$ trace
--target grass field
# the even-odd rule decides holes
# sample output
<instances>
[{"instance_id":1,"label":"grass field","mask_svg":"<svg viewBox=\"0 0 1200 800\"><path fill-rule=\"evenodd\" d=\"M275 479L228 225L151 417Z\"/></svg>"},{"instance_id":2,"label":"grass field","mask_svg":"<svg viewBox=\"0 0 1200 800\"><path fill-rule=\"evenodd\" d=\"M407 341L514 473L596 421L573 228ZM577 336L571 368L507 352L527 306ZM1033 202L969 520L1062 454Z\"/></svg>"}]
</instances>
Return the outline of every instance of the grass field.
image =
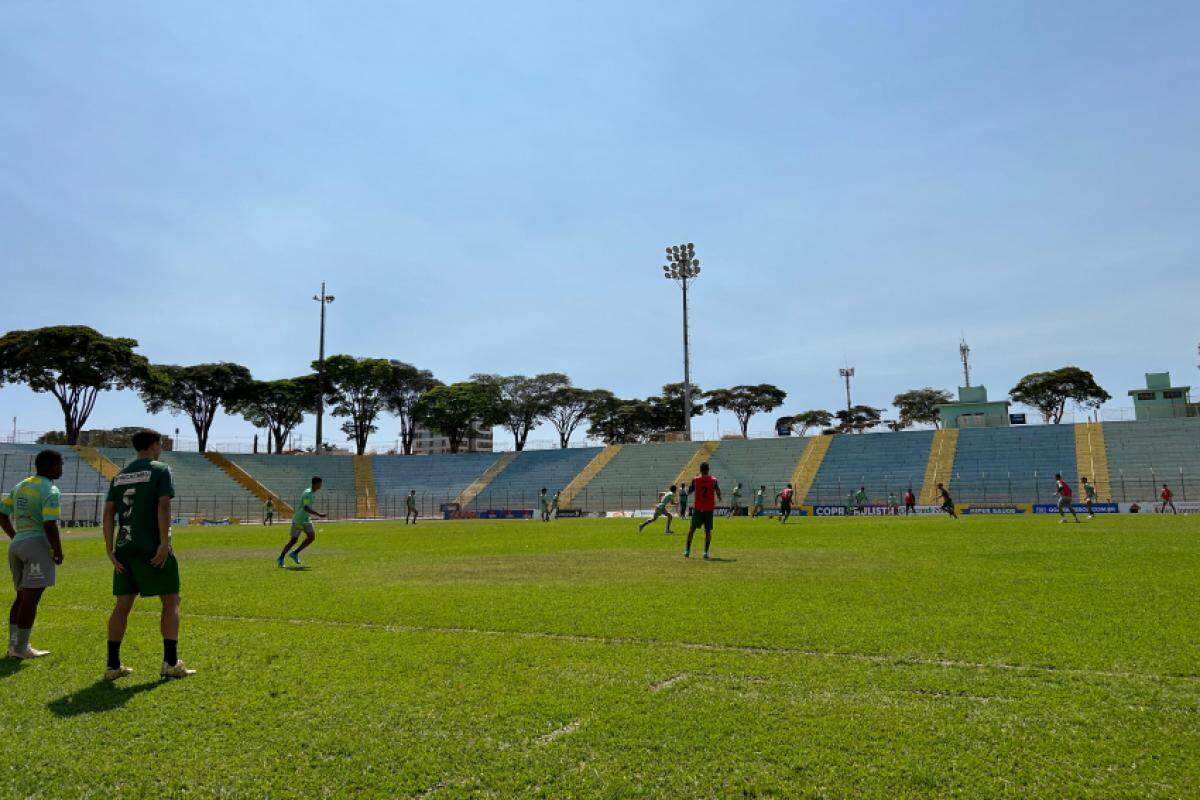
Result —
<instances>
[{"instance_id":1,"label":"grass field","mask_svg":"<svg viewBox=\"0 0 1200 800\"><path fill-rule=\"evenodd\" d=\"M140 601L123 655L138 672L117 687L101 682L110 573L96 532L70 535L59 584L46 595L33 641L54 654L37 662L0 661L0 790L5 798L314 797L1164 797L1200 797L1200 518L1112 516L1076 527L1049 517L887 520L719 521L713 562L681 558L681 536L664 537L661 525L638 536L633 520L534 521L324 525L303 569L278 570L273 561L287 528L195 528L176 531L185 587L181 656L200 673L187 681L160 683L156 601Z\"/></svg>"}]
</instances>

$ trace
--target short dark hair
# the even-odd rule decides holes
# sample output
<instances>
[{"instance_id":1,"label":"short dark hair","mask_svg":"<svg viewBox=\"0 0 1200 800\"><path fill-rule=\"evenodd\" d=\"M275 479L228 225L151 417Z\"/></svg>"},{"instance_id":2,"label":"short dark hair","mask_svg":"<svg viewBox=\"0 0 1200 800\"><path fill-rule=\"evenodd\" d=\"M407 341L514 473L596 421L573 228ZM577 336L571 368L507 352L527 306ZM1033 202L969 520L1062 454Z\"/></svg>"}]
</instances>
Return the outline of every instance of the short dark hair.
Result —
<instances>
[{"instance_id":1,"label":"short dark hair","mask_svg":"<svg viewBox=\"0 0 1200 800\"><path fill-rule=\"evenodd\" d=\"M40 475L50 471L51 467L57 464L61 464L64 460L61 453L54 450L47 449L39 452L35 458L35 471Z\"/></svg>"},{"instance_id":2,"label":"short dark hair","mask_svg":"<svg viewBox=\"0 0 1200 800\"><path fill-rule=\"evenodd\" d=\"M709 464L706 462L702 462L699 467L701 474L707 474L709 471Z\"/></svg>"},{"instance_id":3,"label":"short dark hair","mask_svg":"<svg viewBox=\"0 0 1200 800\"><path fill-rule=\"evenodd\" d=\"M1062 476L1061 473L1055 473L1054 477L1057 479L1061 479Z\"/></svg>"},{"instance_id":4,"label":"short dark hair","mask_svg":"<svg viewBox=\"0 0 1200 800\"><path fill-rule=\"evenodd\" d=\"M162 438L161 434L153 430L147 429L143 429L133 435L131 441L133 447L137 452L145 451L155 444L161 442Z\"/></svg>"},{"instance_id":5,"label":"short dark hair","mask_svg":"<svg viewBox=\"0 0 1200 800\"><path fill-rule=\"evenodd\" d=\"M311 484L314 485L321 483L323 483L323 479L319 476L313 476L311 479Z\"/></svg>"}]
</instances>

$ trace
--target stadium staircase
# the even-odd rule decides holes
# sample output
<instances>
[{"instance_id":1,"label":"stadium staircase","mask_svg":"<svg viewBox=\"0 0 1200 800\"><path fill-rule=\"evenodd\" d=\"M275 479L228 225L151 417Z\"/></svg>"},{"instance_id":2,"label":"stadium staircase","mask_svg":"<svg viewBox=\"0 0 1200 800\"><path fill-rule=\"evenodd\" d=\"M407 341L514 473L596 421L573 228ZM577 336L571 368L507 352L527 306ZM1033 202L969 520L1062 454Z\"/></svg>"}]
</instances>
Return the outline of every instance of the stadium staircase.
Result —
<instances>
[{"instance_id":1,"label":"stadium staircase","mask_svg":"<svg viewBox=\"0 0 1200 800\"><path fill-rule=\"evenodd\" d=\"M505 470L516 458L520 454L516 450L504 453L476 479L464 489L460 493L453 502L457 503L464 509Z\"/></svg>"},{"instance_id":2,"label":"stadium staircase","mask_svg":"<svg viewBox=\"0 0 1200 800\"><path fill-rule=\"evenodd\" d=\"M79 456L106 480L110 480L120 472L120 467L101 453L95 447L75 445L73 449Z\"/></svg>"},{"instance_id":3,"label":"stadium staircase","mask_svg":"<svg viewBox=\"0 0 1200 800\"><path fill-rule=\"evenodd\" d=\"M682 468L673 481L675 485L686 486L688 482L699 474L699 465L709 460L721 444L720 440L703 442L690 459Z\"/></svg>"},{"instance_id":4,"label":"stadium staircase","mask_svg":"<svg viewBox=\"0 0 1200 800\"><path fill-rule=\"evenodd\" d=\"M652 507L660 494L682 471L699 449L697 442L668 442L623 447L575 499L574 507L595 511L648 509Z\"/></svg>"},{"instance_id":5,"label":"stadium staircase","mask_svg":"<svg viewBox=\"0 0 1200 800\"><path fill-rule=\"evenodd\" d=\"M919 498L919 502L926 505L935 504L939 496L936 487L939 482L943 483L948 491L951 484L959 433L959 429L939 429L934 434Z\"/></svg>"},{"instance_id":6,"label":"stadium staircase","mask_svg":"<svg viewBox=\"0 0 1200 800\"><path fill-rule=\"evenodd\" d=\"M620 444L614 444L605 447L569 482L560 495L560 508L570 508L573 501L588 485L613 459L620 452L624 445Z\"/></svg>"},{"instance_id":7,"label":"stadium staircase","mask_svg":"<svg viewBox=\"0 0 1200 800\"><path fill-rule=\"evenodd\" d=\"M546 488L550 497L564 489L604 449L595 447L530 451L522 451L496 479L474 498L472 506L475 510L492 509L537 509L537 496L542 488ZM559 503L563 508L563 498L560 494Z\"/></svg>"},{"instance_id":8,"label":"stadium staircase","mask_svg":"<svg viewBox=\"0 0 1200 800\"><path fill-rule=\"evenodd\" d=\"M238 484L265 503L268 499L273 500L278 513L290 517L294 510L292 506L251 476L250 474L223 455L213 451L209 451L203 454L206 459L215 465Z\"/></svg>"},{"instance_id":9,"label":"stadium staircase","mask_svg":"<svg viewBox=\"0 0 1200 800\"><path fill-rule=\"evenodd\" d=\"M1089 422L1074 425L1076 460L1079 477L1087 477L1094 486L1098 497L1104 500L1112 497L1112 488L1109 471L1103 423Z\"/></svg>"},{"instance_id":10,"label":"stadium staircase","mask_svg":"<svg viewBox=\"0 0 1200 800\"><path fill-rule=\"evenodd\" d=\"M354 458L354 473L356 504L356 516L361 519L366 518L374 518L378 516L378 507L375 481L371 456L357 455Z\"/></svg>"},{"instance_id":11,"label":"stadium staircase","mask_svg":"<svg viewBox=\"0 0 1200 800\"><path fill-rule=\"evenodd\" d=\"M794 496L800 503L804 502L813 484L833 440L833 436L827 435L821 435L810 438L799 460L796 464L789 481L793 488Z\"/></svg>"}]
</instances>

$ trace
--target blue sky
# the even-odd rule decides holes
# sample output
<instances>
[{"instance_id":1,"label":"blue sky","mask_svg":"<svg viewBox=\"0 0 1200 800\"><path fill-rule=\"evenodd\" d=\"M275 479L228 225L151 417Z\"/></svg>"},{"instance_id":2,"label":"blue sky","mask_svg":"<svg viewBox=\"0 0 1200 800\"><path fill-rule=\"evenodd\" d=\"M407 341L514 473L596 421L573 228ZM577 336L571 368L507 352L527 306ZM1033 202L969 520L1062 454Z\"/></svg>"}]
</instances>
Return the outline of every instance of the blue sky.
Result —
<instances>
[{"instance_id":1,"label":"blue sky","mask_svg":"<svg viewBox=\"0 0 1200 800\"><path fill-rule=\"evenodd\" d=\"M1200 248L1200 5L1193 3L557 3L213 3L4 4L0 22L0 258L9 292L0 329L78 322L139 340L147 357L162 362L240 361L264 379L299 374L315 355L317 306L309 298L325 279L332 293L329 351L405 359L453 382L476 372L566 371L578 384L641 397L680 377L679 292L660 277L662 247L694 240L705 270L694 292L694 378L703 388L767 381L789 391L788 410L840 405L843 358L856 367L855 400L882 406L904 388L958 385L957 340L964 333L974 349L974 377L1000 395L1026 372L1073 364L1092 370L1121 406L1146 371L1172 370L1179 383L1195 381ZM0 429L62 427L54 400L9 387L0 390ZM102 396L91 426L151 422L133 394ZM245 424L222 416L213 439L247 435ZM396 425L388 419L376 443L393 441Z\"/></svg>"}]
</instances>

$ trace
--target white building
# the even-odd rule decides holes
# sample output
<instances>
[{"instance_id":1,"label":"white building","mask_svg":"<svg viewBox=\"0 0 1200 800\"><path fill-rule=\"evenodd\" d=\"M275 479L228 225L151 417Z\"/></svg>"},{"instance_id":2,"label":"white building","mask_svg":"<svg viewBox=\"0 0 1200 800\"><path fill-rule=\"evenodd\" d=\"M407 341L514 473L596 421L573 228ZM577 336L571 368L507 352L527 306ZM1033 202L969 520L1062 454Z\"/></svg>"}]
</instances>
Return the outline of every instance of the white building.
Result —
<instances>
[{"instance_id":1,"label":"white building","mask_svg":"<svg viewBox=\"0 0 1200 800\"><path fill-rule=\"evenodd\" d=\"M443 436L418 425L415 426L412 453L417 455L450 453L449 440ZM476 422L472 425L471 432L460 444L460 452L493 452L493 433L490 427L485 428Z\"/></svg>"}]
</instances>

